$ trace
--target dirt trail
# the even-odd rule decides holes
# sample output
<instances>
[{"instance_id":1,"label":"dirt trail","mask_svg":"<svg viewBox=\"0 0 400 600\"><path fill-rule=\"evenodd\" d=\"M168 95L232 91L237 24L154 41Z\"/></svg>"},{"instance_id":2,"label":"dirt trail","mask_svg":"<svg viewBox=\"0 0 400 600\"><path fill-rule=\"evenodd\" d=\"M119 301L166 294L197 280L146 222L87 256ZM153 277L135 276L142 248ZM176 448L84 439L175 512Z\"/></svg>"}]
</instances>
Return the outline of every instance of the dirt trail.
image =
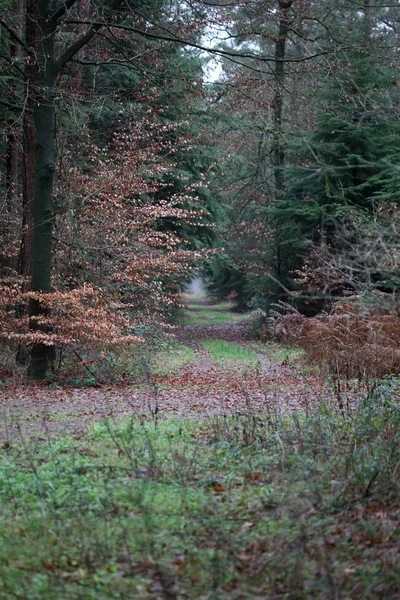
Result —
<instances>
[{"instance_id":1,"label":"dirt trail","mask_svg":"<svg viewBox=\"0 0 400 600\"><path fill-rule=\"evenodd\" d=\"M327 391L322 380L317 377L300 375L283 361L269 357L264 345L252 343L251 349L257 353L259 360L256 369L233 363L229 365L216 364L208 353L198 343L198 339L211 338L245 346L250 343L248 333L249 321L238 318L229 323L209 325L206 317L203 324L178 326L176 333L177 339L195 349L197 361L180 369L172 376L155 376L149 385L93 388L53 388L35 384L0 389L0 442L7 443L15 434L45 438L50 434L64 432L80 434L94 421L104 417L117 417L134 413L147 418L162 417L195 418L227 415L250 410L257 412L284 412L299 409L308 410Z\"/></svg>"},{"instance_id":2,"label":"dirt trail","mask_svg":"<svg viewBox=\"0 0 400 600\"><path fill-rule=\"evenodd\" d=\"M249 323L238 320L227 324L210 326L192 325L182 326L177 333L178 339L194 347L198 358L196 362L182 369L173 377L160 377L156 380L164 387L160 392L160 399L169 404L171 395L174 394L175 410L180 414L184 414L193 409L209 416L230 414L247 410L283 412L301 409L307 410L319 399L324 388L323 381L314 376L298 374L295 369L285 364L285 359L277 360L268 355L268 350L261 344L250 342L248 333ZM198 340L205 338L224 340L250 349L257 354L259 360L256 368L235 364L221 366L212 361L208 353L199 347Z\"/></svg>"}]
</instances>

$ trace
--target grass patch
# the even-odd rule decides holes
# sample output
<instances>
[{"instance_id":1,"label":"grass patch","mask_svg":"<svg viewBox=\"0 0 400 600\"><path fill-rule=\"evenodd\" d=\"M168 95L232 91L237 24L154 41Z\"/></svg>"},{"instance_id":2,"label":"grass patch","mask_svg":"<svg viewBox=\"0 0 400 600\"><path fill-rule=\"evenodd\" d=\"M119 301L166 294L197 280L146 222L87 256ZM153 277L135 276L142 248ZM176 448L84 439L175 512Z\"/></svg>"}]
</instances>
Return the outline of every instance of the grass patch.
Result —
<instances>
[{"instance_id":1,"label":"grass patch","mask_svg":"<svg viewBox=\"0 0 400 600\"><path fill-rule=\"evenodd\" d=\"M240 363L246 366L250 366L254 368L257 366L259 360L257 354L245 347L241 346L219 339L205 339L199 340L199 344L209 352L215 362L225 364Z\"/></svg>"},{"instance_id":2,"label":"grass patch","mask_svg":"<svg viewBox=\"0 0 400 600\"><path fill-rule=\"evenodd\" d=\"M292 367L300 368L305 371L312 370L306 362L306 354L302 348L298 348L283 346L284 345L271 341L265 343L255 342L248 344L249 348L253 348L265 354L276 361L283 362Z\"/></svg>"},{"instance_id":3,"label":"grass patch","mask_svg":"<svg viewBox=\"0 0 400 600\"><path fill-rule=\"evenodd\" d=\"M394 600L400 594L400 574L398 570L398 508L400 445L400 407L388 384L361 404L357 413L347 415L321 403L309 416L298 412L290 416L245 414L229 419L201 422L141 423L134 418L119 424L109 421L95 427L83 438L62 438L34 444L11 440L3 445L0 464L0 597L5 600L57 600L71 597L86 600L186 598L194 600L244 598L358 598Z\"/></svg>"},{"instance_id":4,"label":"grass patch","mask_svg":"<svg viewBox=\"0 0 400 600\"><path fill-rule=\"evenodd\" d=\"M182 322L185 325L217 325L229 323L240 318L240 316L232 312L233 305L227 302L216 305L209 305L190 303L190 307L184 310Z\"/></svg>"},{"instance_id":5,"label":"grass patch","mask_svg":"<svg viewBox=\"0 0 400 600\"><path fill-rule=\"evenodd\" d=\"M276 360L281 361L286 361L291 364L296 363L299 359L303 358L305 354L302 349L281 347L281 348L276 350L272 352L271 357Z\"/></svg>"},{"instance_id":6,"label":"grass patch","mask_svg":"<svg viewBox=\"0 0 400 600\"><path fill-rule=\"evenodd\" d=\"M174 345L156 353L152 359L151 371L153 375L164 375L169 376L178 371L183 367L189 364L196 362L197 358L193 349L186 345L181 343L179 344L175 343Z\"/></svg>"}]
</instances>

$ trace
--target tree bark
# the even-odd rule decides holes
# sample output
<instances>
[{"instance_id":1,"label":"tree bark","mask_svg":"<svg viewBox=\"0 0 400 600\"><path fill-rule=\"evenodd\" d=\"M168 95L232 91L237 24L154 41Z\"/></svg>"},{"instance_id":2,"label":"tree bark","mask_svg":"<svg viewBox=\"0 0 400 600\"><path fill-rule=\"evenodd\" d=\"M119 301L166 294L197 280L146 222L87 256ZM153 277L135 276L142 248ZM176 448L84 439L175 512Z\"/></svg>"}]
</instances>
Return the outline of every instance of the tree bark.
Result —
<instances>
[{"instance_id":1,"label":"tree bark","mask_svg":"<svg viewBox=\"0 0 400 600\"><path fill-rule=\"evenodd\" d=\"M370 41L371 36L372 32L372 11L371 0L364 0L364 4L365 26L365 39L368 44Z\"/></svg>"},{"instance_id":2,"label":"tree bark","mask_svg":"<svg viewBox=\"0 0 400 600\"><path fill-rule=\"evenodd\" d=\"M36 69L35 61L30 56L26 56L25 65L25 80L24 85L26 108L23 118L23 157L22 161L23 177L22 202L22 224L21 245L19 257L19 273L25 277L31 276L33 224L33 210L35 175L35 127L33 114L34 112L34 100L33 96L35 87ZM27 0L26 7L25 40L26 46L36 52L36 41L37 37L36 26L36 22L31 17L35 12L36 0Z\"/></svg>"},{"instance_id":3,"label":"tree bark","mask_svg":"<svg viewBox=\"0 0 400 600\"><path fill-rule=\"evenodd\" d=\"M34 224L32 247L32 261L31 290L43 293L51 292L52 227L53 219L53 193L56 162L55 125L55 92L54 88L57 74L55 55L54 38L56 25L50 17L51 2L38 2L39 13L37 17L38 36L37 53L37 64L34 121L36 132L35 180L33 210ZM55 354L54 347L43 344L37 344L33 347L29 371L31 378L44 378L47 372L52 366ZM30 324L33 331L46 331L46 328L39 325L37 319L46 314L46 311L38 300L31 300L29 307Z\"/></svg>"},{"instance_id":4,"label":"tree bark","mask_svg":"<svg viewBox=\"0 0 400 600\"><path fill-rule=\"evenodd\" d=\"M90 7L90 0L77 0L77 9L78 19L82 20L83 22L87 22L89 17ZM73 74L75 89L80 90L82 83L82 65L78 62L74 62L72 70ZM77 61L82 61L85 56L85 46L76 54ZM79 35L83 35L85 31L86 26L82 24L77 27L77 32Z\"/></svg>"},{"instance_id":5,"label":"tree bark","mask_svg":"<svg viewBox=\"0 0 400 600\"><path fill-rule=\"evenodd\" d=\"M274 168L275 188L275 196L279 197L282 191L284 183L283 171L284 159L284 146L282 138L282 124L284 93L285 67L284 58L285 60L287 38L290 22L288 14L294 0L279 0L280 19L279 22L279 32L276 40L275 49L275 92L272 105L273 107L273 116L274 130L273 137L272 156Z\"/></svg>"}]
</instances>

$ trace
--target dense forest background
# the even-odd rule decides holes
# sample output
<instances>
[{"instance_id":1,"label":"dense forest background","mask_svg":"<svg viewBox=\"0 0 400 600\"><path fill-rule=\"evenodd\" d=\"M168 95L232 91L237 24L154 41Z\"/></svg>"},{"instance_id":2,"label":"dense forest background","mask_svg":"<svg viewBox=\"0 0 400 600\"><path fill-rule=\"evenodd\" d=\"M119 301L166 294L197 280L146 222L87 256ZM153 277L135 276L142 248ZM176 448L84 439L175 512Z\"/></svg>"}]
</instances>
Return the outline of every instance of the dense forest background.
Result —
<instances>
[{"instance_id":1,"label":"dense forest background","mask_svg":"<svg viewBox=\"0 0 400 600\"><path fill-rule=\"evenodd\" d=\"M57 353L103 352L137 343L152 331L168 327L179 309L181 289L199 269L216 299L233 298L239 310L253 308L268 316L278 302L309 317L321 313L342 297L362 298L363 305L396 314L399 271L400 110L398 73L400 5L383 0L292 0L139 2L124 0L2 0L0 24L0 278L1 338L35 378L43 378L54 365Z\"/></svg>"}]
</instances>

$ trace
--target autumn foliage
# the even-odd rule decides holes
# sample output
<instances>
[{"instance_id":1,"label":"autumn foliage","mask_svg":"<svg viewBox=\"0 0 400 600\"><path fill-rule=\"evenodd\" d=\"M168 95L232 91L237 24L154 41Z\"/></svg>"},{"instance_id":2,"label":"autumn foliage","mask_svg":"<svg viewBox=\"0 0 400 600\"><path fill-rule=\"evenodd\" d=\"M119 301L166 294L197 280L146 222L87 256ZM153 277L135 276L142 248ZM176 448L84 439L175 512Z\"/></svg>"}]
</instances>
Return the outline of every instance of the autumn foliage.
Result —
<instances>
[{"instance_id":1,"label":"autumn foliage","mask_svg":"<svg viewBox=\"0 0 400 600\"><path fill-rule=\"evenodd\" d=\"M281 302L278 310L273 311L263 332L264 337L272 334L280 340L302 347L312 363L324 366L333 374L357 379L380 378L386 374L400 374L400 317L395 313L390 314L390 309L367 307L357 297L344 301L340 301L333 304L330 314L325 313L313 318L307 318L288 305Z\"/></svg>"},{"instance_id":2,"label":"autumn foliage","mask_svg":"<svg viewBox=\"0 0 400 600\"><path fill-rule=\"evenodd\" d=\"M141 338L134 333L136 324L161 323L179 303L180 282L203 257L205 252L190 250L189 241L179 235L179 226L200 227L204 225L206 214L197 207L196 186L183 182L177 192L178 165L174 157L176 152L190 151L189 142L175 135L181 124L162 125L150 117L134 125L129 124L113 135L109 143L101 148L93 143L90 131L84 132L78 154L72 140L63 156L55 201L53 293L43 294L27 291L24 279L9 267L0 287L1 337L10 341L30 345L39 343L50 346L104 345L140 342ZM18 241L16 236L3 251L11 257L11 264L17 264ZM40 302L46 313L29 318L27 306L30 301ZM175 134L174 144L169 140Z\"/></svg>"}]
</instances>

